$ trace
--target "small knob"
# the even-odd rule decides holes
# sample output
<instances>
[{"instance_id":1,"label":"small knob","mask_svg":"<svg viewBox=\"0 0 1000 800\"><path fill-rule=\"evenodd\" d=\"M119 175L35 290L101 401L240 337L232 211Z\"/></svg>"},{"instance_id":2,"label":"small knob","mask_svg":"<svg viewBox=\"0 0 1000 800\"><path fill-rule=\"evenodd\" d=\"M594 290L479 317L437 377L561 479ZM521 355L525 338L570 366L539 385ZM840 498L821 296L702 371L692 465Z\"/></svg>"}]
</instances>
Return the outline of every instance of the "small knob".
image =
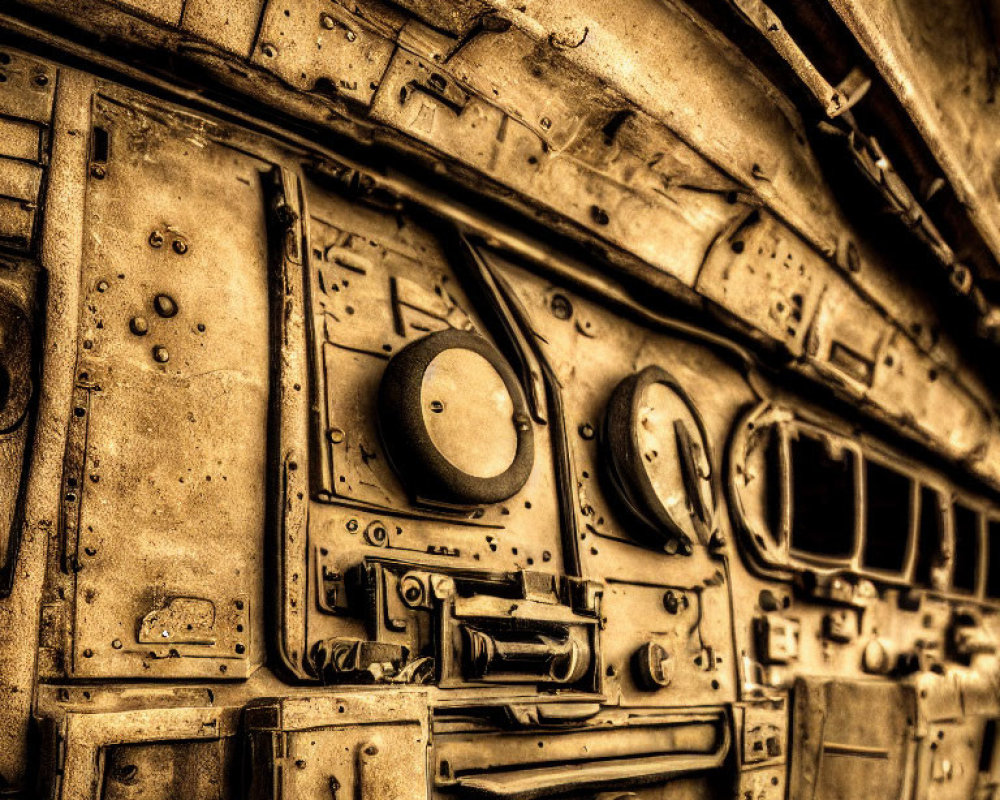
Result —
<instances>
[{"instance_id":1,"label":"small knob","mask_svg":"<svg viewBox=\"0 0 1000 800\"><path fill-rule=\"evenodd\" d=\"M881 638L873 638L866 644L862 656L862 667L866 672L874 674L885 674L891 671L893 666L893 656L891 644Z\"/></svg>"},{"instance_id":2,"label":"small knob","mask_svg":"<svg viewBox=\"0 0 1000 800\"><path fill-rule=\"evenodd\" d=\"M648 691L654 691L667 687L671 682L674 670L674 662L667 651L662 645L652 642L647 642L636 651L632 658L633 676L637 685L642 689Z\"/></svg>"}]
</instances>

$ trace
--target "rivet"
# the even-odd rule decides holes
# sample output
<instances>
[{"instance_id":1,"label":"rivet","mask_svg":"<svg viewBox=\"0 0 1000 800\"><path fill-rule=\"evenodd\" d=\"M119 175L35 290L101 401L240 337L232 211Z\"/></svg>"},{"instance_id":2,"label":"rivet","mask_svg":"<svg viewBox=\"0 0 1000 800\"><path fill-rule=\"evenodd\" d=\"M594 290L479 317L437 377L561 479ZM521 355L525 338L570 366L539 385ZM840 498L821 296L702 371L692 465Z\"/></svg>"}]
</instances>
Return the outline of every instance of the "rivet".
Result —
<instances>
[{"instance_id":1,"label":"rivet","mask_svg":"<svg viewBox=\"0 0 1000 800\"><path fill-rule=\"evenodd\" d=\"M111 645L113 649L118 650L122 649L123 645L122 641L120 639L116 639L112 641Z\"/></svg>"},{"instance_id":2,"label":"rivet","mask_svg":"<svg viewBox=\"0 0 1000 800\"><path fill-rule=\"evenodd\" d=\"M326 13L320 14L320 23L323 28L329 30L333 29L335 25L335 22L332 16Z\"/></svg>"},{"instance_id":3,"label":"rivet","mask_svg":"<svg viewBox=\"0 0 1000 800\"><path fill-rule=\"evenodd\" d=\"M594 439L595 431L591 424L585 423L579 426L579 434L583 439L587 440Z\"/></svg>"},{"instance_id":4,"label":"rivet","mask_svg":"<svg viewBox=\"0 0 1000 800\"><path fill-rule=\"evenodd\" d=\"M543 129L548 130L551 128L552 124L551 120L547 117L541 117L540 124Z\"/></svg>"},{"instance_id":5,"label":"rivet","mask_svg":"<svg viewBox=\"0 0 1000 800\"><path fill-rule=\"evenodd\" d=\"M102 280L97 283L96 288L98 292L102 293L106 292L109 287L109 285L107 281Z\"/></svg>"},{"instance_id":6,"label":"rivet","mask_svg":"<svg viewBox=\"0 0 1000 800\"><path fill-rule=\"evenodd\" d=\"M152 352L154 360L160 363L166 363L169 359L169 354L166 348L160 344L154 347Z\"/></svg>"},{"instance_id":7,"label":"rivet","mask_svg":"<svg viewBox=\"0 0 1000 800\"><path fill-rule=\"evenodd\" d=\"M91 658L93 655L93 651L88 648L83 651L83 656L86 658Z\"/></svg>"},{"instance_id":8,"label":"rivet","mask_svg":"<svg viewBox=\"0 0 1000 800\"><path fill-rule=\"evenodd\" d=\"M357 38L355 33L352 31L348 30L346 33L346 39L350 42L354 42Z\"/></svg>"},{"instance_id":9,"label":"rivet","mask_svg":"<svg viewBox=\"0 0 1000 800\"><path fill-rule=\"evenodd\" d=\"M346 523L346 527L348 531L353 533L357 531L359 526L357 519L351 519Z\"/></svg>"},{"instance_id":10,"label":"rivet","mask_svg":"<svg viewBox=\"0 0 1000 800\"><path fill-rule=\"evenodd\" d=\"M154 297L153 304L154 309L158 315L165 318L169 318L175 316L178 310L177 304L171 296L164 294L159 294Z\"/></svg>"},{"instance_id":11,"label":"rivet","mask_svg":"<svg viewBox=\"0 0 1000 800\"><path fill-rule=\"evenodd\" d=\"M164 240L162 233L157 230L153 230L148 237L148 242L151 247L157 248L162 247Z\"/></svg>"},{"instance_id":12,"label":"rivet","mask_svg":"<svg viewBox=\"0 0 1000 800\"><path fill-rule=\"evenodd\" d=\"M134 335L143 336L147 334L149 329L147 320L141 316L136 316L131 319L129 325L131 331Z\"/></svg>"},{"instance_id":13,"label":"rivet","mask_svg":"<svg viewBox=\"0 0 1000 800\"><path fill-rule=\"evenodd\" d=\"M36 85L40 86L44 86L48 84L48 79L47 75L43 74L39 74L34 77L34 81Z\"/></svg>"},{"instance_id":14,"label":"rivet","mask_svg":"<svg viewBox=\"0 0 1000 800\"><path fill-rule=\"evenodd\" d=\"M560 320L567 320L571 318L573 313L573 308L571 303L568 298L561 294L554 294L550 301L550 309L553 316Z\"/></svg>"},{"instance_id":15,"label":"rivet","mask_svg":"<svg viewBox=\"0 0 1000 800\"><path fill-rule=\"evenodd\" d=\"M92 164L90 170L90 175L96 179L103 179L106 175L105 169L102 165L96 164Z\"/></svg>"},{"instance_id":16,"label":"rivet","mask_svg":"<svg viewBox=\"0 0 1000 800\"><path fill-rule=\"evenodd\" d=\"M345 433L342 429L338 428L333 428L328 431L328 438L330 442L335 443L340 443L344 441L345 437Z\"/></svg>"},{"instance_id":17,"label":"rivet","mask_svg":"<svg viewBox=\"0 0 1000 800\"><path fill-rule=\"evenodd\" d=\"M364 751L366 755L370 756L374 756L378 754L379 750L376 745L373 744L366 747Z\"/></svg>"},{"instance_id":18,"label":"rivet","mask_svg":"<svg viewBox=\"0 0 1000 800\"><path fill-rule=\"evenodd\" d=\"M521 432L528 431L530 426L528 419L524 414L516 414L514 417L514 421L516 429Z\"/></svg>"},{"instance_id":19,"label":"rivet","mask_svg":"<svg viewBox=\"0 0 1000 800\"><path fill-rule=\"evenodd\" d=\"M277 53L276 49L273 45L269 44L264 44L262 47L262 51L263 55L269 58L275 57Z\"/></svg>"},{"instance_id":20,"label":"rivet","mask_svg":"<svg viewBox=\"0 0 1000 800\"><path fill-rule=\"evenodd\" d=\"M175 238L172 242L172 248L175 253L179 255L184 255L188 250L188 245L183 239Z\"/></svg>"}]
</instances>

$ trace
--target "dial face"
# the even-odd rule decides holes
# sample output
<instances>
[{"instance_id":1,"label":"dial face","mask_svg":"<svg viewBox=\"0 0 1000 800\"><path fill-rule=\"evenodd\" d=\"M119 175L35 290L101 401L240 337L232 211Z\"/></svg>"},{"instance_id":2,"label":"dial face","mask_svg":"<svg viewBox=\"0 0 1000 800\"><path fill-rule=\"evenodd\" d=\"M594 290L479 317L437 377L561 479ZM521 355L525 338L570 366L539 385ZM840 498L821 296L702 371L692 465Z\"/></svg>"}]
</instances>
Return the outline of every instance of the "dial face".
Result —
<instances>
[{"instance_id":1,"label":"dial face","mask_svg":"<svg viewBox=\"0 0 1000 800\"><path fill-rule=\"evenodd\" d=\"M515 460L518 441L514 418L514 402L499 372L485 357L471 350L454 348L442 352L431 360L423 375L420 392L422 417L432 443L439 453L459 470L478 478L492 478L504 473Z\"/></svg>"},{"instance_id":2,"label":"dial face","mask_svg":"<svg viewBox=\"0 0 1000 800\"><path fill-rule=\"evenodd\" d=\"M509 498L523 486L531 472L533 458L533 432L521 389L508 363L486 339L467 331L447 330L428 335L396 353L386 369L379 388L379 424L384 444L394 467L417 500L463 506L496 502Z\"/></svg>"},{"instance_id":3,"label":"dial face","mask_svg":"<svg viewBox=\"0 0 1000 800\"><path fill-rule=\"evenodd\" d=\"M649 367L621 381L608 404L602 444L612 485L616 488L626 509L641 521L646 532L670 552L688 552L692 542L706 543L714 529L715 499L711 457L704 429L693 403L669 373L657 367Z\"/></svg>"},{"instance_id":4,"label":"dial face","mask_svg":"<svg viewBox=\"0 0 1000 800\"><path fill-rule=\"evenodd\" d=\"M649 481L657 500L669 516L685 534L694 540L698 535L696 521L709 517L712 506L711 472L705 446L692 412L682 398L670 386L654 381L642 391L639 401L635 428L638 450L642 457L639 462Z\"/></svg>"}]
</instances>

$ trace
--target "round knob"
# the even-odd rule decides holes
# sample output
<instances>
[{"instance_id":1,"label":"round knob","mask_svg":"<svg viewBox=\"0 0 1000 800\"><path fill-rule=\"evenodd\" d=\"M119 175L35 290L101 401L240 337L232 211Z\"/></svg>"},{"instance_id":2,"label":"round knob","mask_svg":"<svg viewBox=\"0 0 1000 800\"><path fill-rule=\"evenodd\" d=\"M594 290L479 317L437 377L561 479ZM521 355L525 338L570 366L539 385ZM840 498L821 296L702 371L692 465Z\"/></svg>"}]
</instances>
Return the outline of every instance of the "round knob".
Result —
<instances>
[{"instance_id":1,"label":"round knob","mask_svg":"<svg viewBox=\"0 0 1000 800\"><path fill-rule=\"evenodd\" d=\"M876 674L885 674L891 671L893 667L893 653L891 645L883 639L873 638L866 644L862 656L862 667L866 672Z\"/></svg>"},{"instance_id":2,"label":"round knob","mask_svg":"<svg viewBox=\"0 0 1000 800\"><path fill-rule=\"evenodd\" d=\"M673 676L674 668L674 662L667 651L662 645L652 642L647 642L636 651L632 658L633 676L638 687L647 691L654 691L669 686Z\"/></svg>"}]
</instances>

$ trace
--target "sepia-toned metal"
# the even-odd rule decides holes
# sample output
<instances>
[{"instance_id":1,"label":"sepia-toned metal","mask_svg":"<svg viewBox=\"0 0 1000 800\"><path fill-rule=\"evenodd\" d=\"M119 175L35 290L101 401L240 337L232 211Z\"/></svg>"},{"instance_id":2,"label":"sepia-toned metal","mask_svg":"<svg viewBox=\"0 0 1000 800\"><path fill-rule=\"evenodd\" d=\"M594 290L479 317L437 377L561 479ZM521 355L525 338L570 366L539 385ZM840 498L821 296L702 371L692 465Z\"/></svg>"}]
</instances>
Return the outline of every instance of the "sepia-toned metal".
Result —
<instances>
[{"instance_id":1,"label":"sepia-toned metal","mask_svg":"<svg viewBox=\"0 0 1000 800\"><path fill-rule=\"evenodd\" d=\"M784 1L766 0L8 0L0 15L0 798L61 800L990 800L1000 793L1000 250L1000 6L993 0Z\"/></svg>"}]
</instances>

